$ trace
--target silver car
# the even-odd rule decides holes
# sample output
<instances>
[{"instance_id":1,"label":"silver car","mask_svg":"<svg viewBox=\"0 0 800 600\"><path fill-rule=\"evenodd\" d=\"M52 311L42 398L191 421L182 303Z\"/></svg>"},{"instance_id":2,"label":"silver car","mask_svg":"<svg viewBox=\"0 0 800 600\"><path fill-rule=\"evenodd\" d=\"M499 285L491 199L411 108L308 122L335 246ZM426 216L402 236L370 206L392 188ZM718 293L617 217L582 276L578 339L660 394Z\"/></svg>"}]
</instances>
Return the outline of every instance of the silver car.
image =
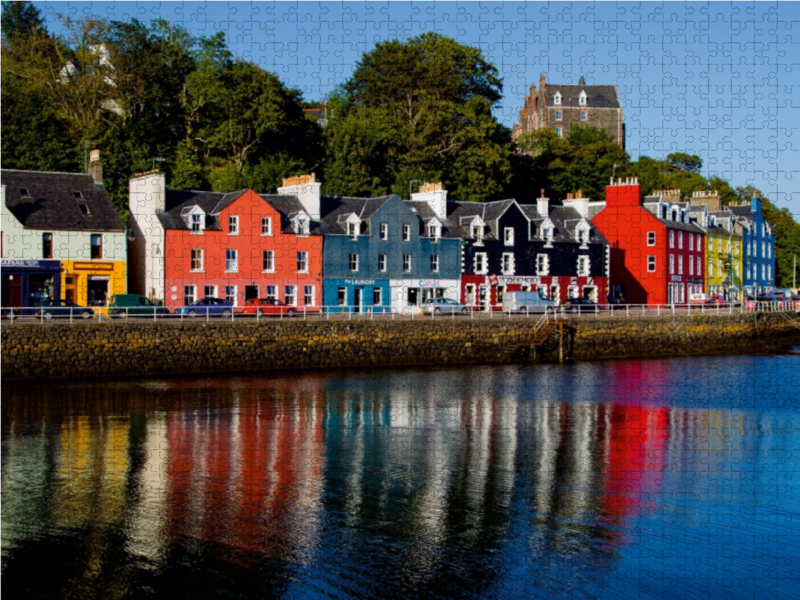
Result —
<instances>
[{"instance_id":1,"label":"silver car","mask_svg":"<svg viewBox=\"0 0 800 600\"><path fill-rule=\"evenodd\" d=\"M423 303L421 307L423 312L438 315L444 313L467 313L470 309L466 306L459 303L455 300L447 298L433 298Z\"/></svg>"}]
</instances>

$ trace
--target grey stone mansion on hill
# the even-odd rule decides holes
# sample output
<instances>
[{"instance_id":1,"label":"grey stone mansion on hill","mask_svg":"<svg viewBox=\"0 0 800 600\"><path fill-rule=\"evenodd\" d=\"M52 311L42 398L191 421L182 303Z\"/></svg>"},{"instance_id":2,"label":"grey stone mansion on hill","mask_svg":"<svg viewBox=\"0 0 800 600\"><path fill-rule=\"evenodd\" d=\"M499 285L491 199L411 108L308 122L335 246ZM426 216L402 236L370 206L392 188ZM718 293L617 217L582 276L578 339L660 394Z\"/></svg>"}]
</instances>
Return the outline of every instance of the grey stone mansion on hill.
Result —
<instances>
[{"instance_id":1,"label":"grey stone mansion on hill","mask_svg":"<svg viewBox=\"0 0 800 600\"><path fill-rule=\"evenodd\" d=\"M565 136L573 124L590 125L603 129L625 149L625 125L623 121L623 109L616 85L587 85L582 74L577 85L563 84L548 84L545 75L540 78L539 91L533 83L519 113L519 123L514 125L512 134L515 141L521 135L542 128L553 129L560 138Z\"/></svg>"}]
</instances>

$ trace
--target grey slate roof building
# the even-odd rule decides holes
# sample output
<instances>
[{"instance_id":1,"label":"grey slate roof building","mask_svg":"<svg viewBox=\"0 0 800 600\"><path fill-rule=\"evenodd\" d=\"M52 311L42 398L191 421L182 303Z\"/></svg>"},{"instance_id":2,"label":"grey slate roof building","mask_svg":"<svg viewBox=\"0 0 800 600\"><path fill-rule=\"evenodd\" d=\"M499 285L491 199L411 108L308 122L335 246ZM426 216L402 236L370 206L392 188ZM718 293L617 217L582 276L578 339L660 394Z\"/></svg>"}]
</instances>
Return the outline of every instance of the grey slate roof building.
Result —
<instances>
[{"instance_id":1,"label":"grey slate roof building","mask_svg":"<svg viewBox=\"0 0 800 600\"><path fill-rule=\"evenodd\" d=\"M6 186L6 207L26 229L112 232L123 232L125 228L104 187L95 183L90 174L76 173L44 172L3 169L0 173L0 183Z\"/></svg>"},{"instance_id":2,"label":"grey slate roof building","mask_svg":"<svg viewBox=\"0 0 800 600\"><path fill-rule=\"evenodd\" d=\"M623 107L616 85L588 85L582 74L577 84L548 84L545 75L541 75L538 92L535 83L531 85L529 94L525 96L523 107L519 110L519 122L513 126L512 136L515 141L522 135L538 129L548 128L556 132L559 137L565 137L572 126L589 125L602 129L618 142L621 148L625 149L625 127L623 119Z\"/></svg>"}]
</instances>

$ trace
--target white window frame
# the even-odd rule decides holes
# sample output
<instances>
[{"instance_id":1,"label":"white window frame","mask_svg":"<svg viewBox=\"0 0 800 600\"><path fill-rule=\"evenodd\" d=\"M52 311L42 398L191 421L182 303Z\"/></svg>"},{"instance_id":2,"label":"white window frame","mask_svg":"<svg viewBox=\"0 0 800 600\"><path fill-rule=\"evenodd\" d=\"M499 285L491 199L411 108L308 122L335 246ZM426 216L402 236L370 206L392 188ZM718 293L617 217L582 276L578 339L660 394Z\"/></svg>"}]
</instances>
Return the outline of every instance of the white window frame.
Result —
<instances>
[{"instance_id":1,"label":"white window frame","mask_svg":"<svg viewBox=\"0 0 800 600\"><path fill-rule=\"evenodd\" d=\"M273 235L272 230L272 217L262 216L262 221L261 228L262 226L261 235L264 236L269 236Z\"/></svg>"},{"instance_id":2,"label":"white window frame","mask_svg":"<svg viewBox=\"0 0 800 600\"><path fill-rule=\"evenodd\" d=\"M590 257L587 255L582 255L578 257L577 270L577 275L580 277L588 277L590 273Z\"/></svg>"},{"instance_id":3,"label":"white window frame","mask_svg":"<svg viewBox=\"0 0 800 600\"><path fill-rule=\"evenodd\" d=\"M678 249L683 249L683 233L684 232L680 231L677 233L678 241Z\"/></svg>"},{"instance_id":4,"label":"white window frame","mask_svg":"<svg viewBox=\"0 0 800 600\"><path fill-rule=\"evenodd\" d=\"M383 306L382 287L378 286L373 286L373 306ZM375 301L377 297L377 302Z\"/></svg>"},{"instance_id":5,"label":"white window frame","mask_svg":"<svg viewBox=\"0 0 800 600\"><path fill-rule=\"evenodd\" d=\"M561 109L557 109L559 110L556 110L556 121L562 121L563 119L563 112Z\"/></svg>"},{"instance_id":6,"label":"white window frame","mask_svg":"<svg viewBox=\"0 0 800 600\"><path fill-rule=\"evenodd\" d=\"M269 299L278 299L278 286L274 284L270 284L265 286L265 297Z\"/></svg>"},{"instance_id":7,"label":"white window frame","mask_svg":"<svg viewBox=\"0 0 800 600\"><path fill-rule=\"evenodd\" d=\"M514 233L515 231L513 227L505 227L504 230L504 246L514 246L515 239L514 238Z\"/></svg>"},{"instance_id":8,"label":"white window frame","mask_svg":"<svg viewBox=\"0 0 800 600\"><path fill-rule=\"evenodd\" d=\"M298 299L297 296L297 285L285 285L284 288L284 303L290 306L296 307Z\"/></svg>"},{"instance_id":9,"label":"white window frame","mask_svg":"<svg viewBox=\"0 0 800 600\"><path fill-rule=\"evenodd\" d=\"M404 224L402 229L403 233L403 241L411 241L411 226L407 224Z\"/></svg>"},{"instance_id":10,"label":"white window frame","mask_svg":"<svg viewBox=\"0 0 800 600\"><path fill-rule=\"evenodd\" d=\"M656 255L647 255L647 273L655 273L657 264Z\"/></svg>"},{"instance_id":11,"label":"white window frame","mask_svg":"<svg viewBox=\"0 0 800 600\"><path fill-rule=\"evenodd\" d=\"M689 273L688 271L689 276L693 276L694 274L694 262L691 257L688 257L688 265Z\"/></svg>"},{"instance_id":12,"label":"white window frame","mask_svg":"<svg viewBox=\"0 0 800 600\"><path fill-rule=\"evenodd\" d=\"M488 274L488 257L487 253L483 252L479 252L474 254L474 270L475 274Z\"/></svg>"},{"instance_id":13,"label":"white window frame","mask_svg":"<svg viewBox=\"0 0 800 600\"><path fill-rule=\"evenodd\" d=\"M554 96L554 105L556 106L560 106L562 97L559 91Z\"/></svg>"},{"instance_id":14,"label":"white window frame","mask_svg":"<svg viewBox=\"0 0 800 600\"><path fill-rule=\"evenodd\" d=\"M183 305L187 306L194 303L196 300L196 285L184 285L183 301Z\"/></svg>"},{"instance_id":15,"label":"white window frame","mask_svg":"<svg viewBox=\"0 0 800 600\"><path fill-rule=\"evenodd\" d=\"M587 96L585 92L586 91L582 91L579 97L579 105L584 106L588 105L587 104Z\"/></svg>"},{"instance_id":16,"label":"white window frame","mask_svg":"<svg viewBox=\"0 0 800 600\"><path fill-rule=\"evenodd\" d=\"M385 254L379 254L378 261L378 270L381 272L386 272L387 270L387 255Z\"/></svg>"},{"instance_id":17,"label":"white window frame","mask_svg":"<svg viewBox=\"0 0 800 600\"><path fill-rule=\"evenodd\" d=\"M439 255L435 254L431 254L431 272L434 273L438 273L439 271Z\"/></svg>"},{"instance_id":18,"label":"white window frame","mask_svg":"<svg viewBox=\"0 0 800 600\"><path fill-rule=\"evenodd\" d=\"M671 275L675 274L675 255L670 253L669 258L669 274Z\"/></svg>"},{"instance_id":19,"label":"white window frame","mask_svg":"<svg viewBox=\"0 0 800 600\"><path fill-rule=\"evenodd\" d=\"M304 285L304 306L315 306L315 285ZM308 293L310 289L310 294Z\"/></svg>"},{"instance_id":20,"label":"white window frame","mask_svg":"<svg viewBox=\"0 0 800 600\"><path fill-rule=\"evenodd\" d=\"M383 240L388 240L388 224L386 223L380 223L379 230L380 228L380 239Z\"/></svg>"},{"instance_id":21,"label":"white window frame","mask_svg":"<svg viewBox=\"0 0 800 600\"><path fill-rule=\"evenodd\" d=\"M347 222L347 228L348 236L353 240L357 240L359 233L359 228L357 223L351 222Z\"/></svg>"},{"instance_id":22,"label":"white window frame","mask_svg":"<svg viewBox=\"0 0 800 600\"><path fill-rule=\"evenodd\" d=\"M190 226L191 234L203 234L202 219L202 215L198 214L190 214Z\"/></svg>"},{"instance_id":23,"label":"white window frame","mask_svg":"<svg viewBox=\"0 0 800 600\"><path fill-rule=\"evenodd\" d=\"M228 215L228 235L239 235L239 219L238 215Z\"/></svg>"},{"instance_id":24,"label":"white window frame","mask_svg":"<svg viewBox=\"0 0 800 600\"><path fill-rule=\"evenodd\" d=\"M503 253L502 255L501 270L504 275L513 275L515 271L515 261L513 253Z\"/></svg>"},{"instance_id":25,"label":"white window frame","mask_svg":"<svg viewBox=\"0 0 800 600\"><path fill-rule=\"evenodd\" d=\"M297 273L308 273L309 269L308 252L306 251L297 251Z\"/></svg>"},{"instance_id":26,"label":"white window frame","mask_svg":"<svg viewBox=\"0 0 800 600\"><path fill-rule=\"evenodd\" d=\"M236 285L225 285L225 300L229 302L229 298L232 298L231 303L234 307L238 305L238 291Z\"/></svg>"},{"instance_id":27,"label":"white window frame","mask_svg":"<svg viewBox=\"0 0 800 600\"><path fill-rule=\"evenodd\" d=\"M681 275L683 274L683 255L679 253L678 258L678 274Z\"/></svg>"},{"instance_id":28,"label":"white window frame","mask_svg":"<svg viewBox=\"0 0 800 600\"><path fill-rule=\"evenodd\" d=\"M693 252L694 250L694 235L690 233L688 237L689 237L689 250Z\"/></svg>"},{"instance_id":29,"label":"white window frame","mask_svg":"<svg viewBox=\"0 0 800 600\"><path fill-rule=\"evenodd\" d=\"M563 138L563 127L559 126L558 126L554 129L556 129L556 136L559 138Z\"/></svg>"},{"instance_id":30,"label":"white window frame","mask_svg":"<svg viewBox=\"0 0 800 600\"><path fill-rule=\"evenodd\" d=\"M412 258L411 254L404 254L403 257L403 272L407 273L412 271Z\"/></svg>"},{"instance_id":31,"label":"white window frame","mask_svg":"<svg viewBox=\"0 0 800 600\"><path fill-rule=\"evenodd\" d=\"M218 289L218 285L204 285L203 290L204 298L217 298Z\"/></svg>"},{"instance_id":32,"label":"white window frame","mask_svg":"<svg viewBox=\"0 0 800 600\"><path fill-rule=\"evenodd\" d=\"M536 263L536 272L537 276L544 276L549 275L549 254L537 254Z\"/></svg>"},{"instance_id":33,"label":"white window frame","mask_svg":"<svg viewBox=\"0 0 800 600\"><path fill-rule=\"evenodd\" d=\"M275 250L263 250L262 253L262 272L267 273L275 273ZM266 265L266 263L271 263L271 268Z\"/></svg>"},{"instance_id":34,"label":"white window frame","mask_svg":"<svg viewBox=\"0 0 800 600\"><path fill-rule=\"evenodd\" d=\"M655 231L648 231L647 234L647 246L652 247L656 245L656 241L657 237Z\"/></svg>"},{"instance_id":35,"label":"white window frame","mask_svg":"<svg viewBox=\"0 0 800 600\"><path fill-rule=\"evenodd\" d=\"M232 273L238 272L238 250L234 249L226 249L226 265L225 272ZM232 252L233 258L229 258Z\"/></svg>"},{"instance_id":36,"label":"white window frame","mask_svg":"<svg viewBox=\"0 0 800 600\"><path fill-rule=\"evenodd\" d=\"M586 110L581 110L581 121L588 121L588 111Z\"/></svg>"},{"instance_id":37,"label":"white window frame","mask_svg":"<svg viewBox=\"0 0 800 600\"><path fill-rule=\"evenodd\" d=\"M204 253L203 249L195 249L190 249L190 272L204 272ZM197 268L195 265L196 259L200 265ZM197 259L195 257L195 253L199 253Z\"/></svg>"},{"instance_id":38,"label":"white window frame","mask_svg":"<svg viewBox=\"0 0 800 600\"><path fill-rule=\"evenodd\" d=\"M359 268L359 255L356 253L350 253L348 262L349 268L351 272L358 272Z\"/></svg>"}]
</instances>

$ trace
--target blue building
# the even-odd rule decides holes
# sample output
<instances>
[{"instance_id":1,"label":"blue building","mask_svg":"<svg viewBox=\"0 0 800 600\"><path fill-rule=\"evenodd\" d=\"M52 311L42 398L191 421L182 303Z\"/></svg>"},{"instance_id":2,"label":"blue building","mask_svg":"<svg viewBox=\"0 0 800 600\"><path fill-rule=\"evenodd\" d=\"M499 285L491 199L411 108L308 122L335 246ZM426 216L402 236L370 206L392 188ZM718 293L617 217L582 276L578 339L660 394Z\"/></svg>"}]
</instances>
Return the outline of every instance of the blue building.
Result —
<instances>
[{"instance_id":1,"label":"blue building","mask_svg":"<svg viewBox=\"0 0 800 600\"><path fill-rule=\"evenodd\" d=\"M749 205L728 207L735 217L735 232L743 236L744 250L744 274L743 281L744 293L748 295L755 295L765 292L771 292L775 284L775 237L770 226L766 221L762 213L762 201L755 193Z\"/></svg>"},{"instance_id":2,"label":"blue building","mask_svg":"<svg viewBox=\"0 0 800 600\"><path fill-rule=\"evenodd\" d=\"M460 239L445 218L438 218L432 205L433 198L446 197L446 192L437 190L427 194L416 194L413 201L404 201L397 195L369 198L320 196L318 200L310 198L311 215L318 201L320 230L323 235L323 303L330 310L344 312L386 314L390 312L406 312L429 298L440 297L459 299Z\"/></svg>"}]
</instances>

